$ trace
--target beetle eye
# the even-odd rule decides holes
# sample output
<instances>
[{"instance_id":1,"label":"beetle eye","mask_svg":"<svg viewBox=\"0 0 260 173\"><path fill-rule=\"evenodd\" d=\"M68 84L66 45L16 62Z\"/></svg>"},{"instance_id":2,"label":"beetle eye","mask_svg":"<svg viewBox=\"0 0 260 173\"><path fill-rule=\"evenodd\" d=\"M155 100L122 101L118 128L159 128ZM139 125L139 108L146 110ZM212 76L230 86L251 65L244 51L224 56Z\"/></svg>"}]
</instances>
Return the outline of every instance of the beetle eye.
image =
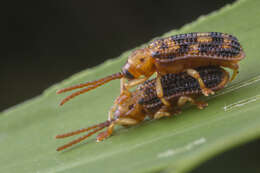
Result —
<instances>
[{"instance_id":1,"label":"beetle eye","mask_svg":"<svg viewBox=\"0 0 260 173\"><path fill-rule=\"evenodd\" d=\"M129 110L133 108L135 106L132 104L128 106L128 108Z\"/></svg>"},{"instance_id":2,"label":"beetle eye","mask_svg":"<svg viewBox=\"0 0 260 173\"><path fill-rule=\"evenodd\" d=\"M122 72L126 78L130 79L134 79L134 77L128 70L124 69L123 68Z\"/></svg>"}]
</instances>

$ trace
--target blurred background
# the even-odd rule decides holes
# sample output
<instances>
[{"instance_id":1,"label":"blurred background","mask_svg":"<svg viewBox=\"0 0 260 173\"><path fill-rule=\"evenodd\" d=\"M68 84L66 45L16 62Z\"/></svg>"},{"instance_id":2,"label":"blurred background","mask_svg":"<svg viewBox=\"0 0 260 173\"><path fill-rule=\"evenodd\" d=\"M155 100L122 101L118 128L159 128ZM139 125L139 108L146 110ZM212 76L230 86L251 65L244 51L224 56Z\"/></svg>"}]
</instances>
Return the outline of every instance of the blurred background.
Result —
<instances>
[{"instance_id":1,"label":"blurred background","mask_svg":"<svg viewBox=\"0 0 260 173\"><path fill-rule=\"evenodd\" d=\"M103 62L107 59L116 57L125 51L133 48L149 41L153 38L173 29L177 29L187 23L191 22L200 16L205 15L220 8L229 3L235 0L215 1L202 0L200 1L173 0L155 1L148 0L142 1L127 0L99 1L54 1L50 0L40 1L26 0L24 1L9 1L5 13L8 17L7 24L2 26L7 26L7 30L2 41L4 44L4 54L0 64L0 90L1 94L0 105L0 111L10 107L34 96L41 94L43 90L75 73L97 65Z\"/></svg>"},{"instance_id":2,"label":"blurred background","mask_svg":"<svg viewBox=\"0 0 260 173\"><path fill-rule=\"evenodd\" d=\"M174 0L154 1L150 0L140 1L129 0L97 1L54 1L50 0L40 1L24 0L26 1L8 1L3 12L7 17L7 23L2 25L7 29L3 34L2 41L4 43L2 59L0 65L0 111L8 108L40 94L45 89L77 72L97 65L103 62L107 59L116 57L125 51L145 43L153 38L173 29L177 29L187 23L191 22L200 16L205 15L222 7L227 4L233 3L235 0L215 1L204 0L198 1ZM254 148L252 155L258 150L258 156L260 154L259 147L260 140L228 152L214 159L196 170L198 172L207 172L212 169L212 164L219 168L225 164L226 160L230 161L233 155L239 151L245 151L241 158L251 153L244 147L250 148ZM234 167L238 164L234 161ZM255 165L248 165L249 168ZM244 161L239 159L239 163ZM224 160L220 158L224 156Z\"/></svg>"}]
</instances>

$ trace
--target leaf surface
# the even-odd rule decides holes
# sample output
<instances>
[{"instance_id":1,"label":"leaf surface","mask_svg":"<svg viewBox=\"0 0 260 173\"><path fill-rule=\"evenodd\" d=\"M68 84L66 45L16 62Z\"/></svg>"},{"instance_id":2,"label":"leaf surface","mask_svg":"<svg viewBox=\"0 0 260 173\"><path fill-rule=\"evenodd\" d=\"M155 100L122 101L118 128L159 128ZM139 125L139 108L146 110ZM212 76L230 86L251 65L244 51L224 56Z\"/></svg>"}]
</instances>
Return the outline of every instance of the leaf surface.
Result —
<instances>
[{"instance_id":1,"label":"leaf surface","mask_svg":"<svg viewBox=\"0 0 260 173\"><path fill-rule=\"evenodd\" d=\"M1 150L0 165L2 172L35 172L39 173L62 172L92 172L123 173L142 172L187 172L204 161L230 148L260 137L260 56L258 49L260 42L260 13L259 9L260 1L256 0L241 0L207 16L200 17L197 21L187 25L177 31L172 31L162 36L167 36L179 33L212 31L225 32L235 35L241 42L246 53L246 57L240 64L240 73L237 78L224 89L208 99L209 107L203 110L198 110L194 107L187 107L180 116L168 118L156 121L147 121L139 125L129 128L118 127L113 136L103 142L97 143L93 137L63 152L55 152L57 147L73 139L57 140L53 138L58 134L89 126L106 120L108 110L112 106L114 98L119 94L119 81L114 81L84 95L78 97L61 107L57 106L59 102L66 94L57 96L55 93L57 89L86 81L90 81L119 71L129 55L130 51L123 54L119 58L108 61L97 67L87 70L75 75L61 83L53 86L45 91L42 95L0 113L0 146Z\"/></svg>"}]
</instances>

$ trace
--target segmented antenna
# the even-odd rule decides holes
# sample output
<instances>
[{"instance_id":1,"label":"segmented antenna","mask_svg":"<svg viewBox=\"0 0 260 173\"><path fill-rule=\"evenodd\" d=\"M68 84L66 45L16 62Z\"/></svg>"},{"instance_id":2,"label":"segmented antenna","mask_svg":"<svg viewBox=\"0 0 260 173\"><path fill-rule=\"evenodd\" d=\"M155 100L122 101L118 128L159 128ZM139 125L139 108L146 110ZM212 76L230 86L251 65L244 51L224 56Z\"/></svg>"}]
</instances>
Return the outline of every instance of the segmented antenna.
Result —
<instances>
[{"instance_id":1,"label":"segmented antenna","mask_svg":"<svg viewBox=\"0 0 260 173\"><path fill-rule=\"evenodd\" d=\"M113 74L109 76L105 77L95 81L89 82L84 83L76 85L62 89L59 90L55 93L59 94L62 93L76 89L86 87L88 88L86 88L71 94L61 101L60 105L62 105L71 99L79 95L89 91L105 84L106 83L110 82L109 81L122 78L124 75L120 72Z\"/></svg>"},{"instance_id":2,"label":"segmented antenna","mask_svg":"<svg viewBox=\"0 0 260 173\"><path fill-rule=\"evenodd\" d=\"M59 135L56 136L57 139L65 138L71 136L72 136L94 129L94 130L85 135L78 138L62 146L57 148L56 150L59 151L63 150L71 146L76 144L89 137L101 130L110 125L112 121L110 121L108 120L104 122L90 127L81 129L71 132Z\"/></svg>"}]
</instances>

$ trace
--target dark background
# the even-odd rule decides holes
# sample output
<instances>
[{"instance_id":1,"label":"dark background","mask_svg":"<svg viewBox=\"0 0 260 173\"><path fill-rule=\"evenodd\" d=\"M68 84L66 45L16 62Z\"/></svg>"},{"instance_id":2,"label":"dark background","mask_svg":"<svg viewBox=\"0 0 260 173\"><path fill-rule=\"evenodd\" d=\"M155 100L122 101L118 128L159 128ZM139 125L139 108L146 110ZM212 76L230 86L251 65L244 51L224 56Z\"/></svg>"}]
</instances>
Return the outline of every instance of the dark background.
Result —
<instances>
[{"instance_id":1,"label":"dark background","mask_svg":"<svg viewBox=\"0 0 260 173\"><path fill-rule=\"evenodd\" d=\"M200 15L207 14L222 7L227 3L231 3L235 0L215 1L206 0L198 1L172 0L153 1L151 0L142 1L126 0L98 1L80 0L58 1L48 0L42 1L8 1L5 10L7 17L7 30L2 41L5 47L3 51L4 55L1 60L0 73L0 111L32 97L40 94L43 90L75 73L87 68L98 65L107 59L116 57L125 51L147 42L153 38L173 29L179 28L185 24L197 19Z\"/></svg>"},{"instance_id":2,"label":"dark background","mask_svg":"<svg viewBox=\"0 0 260 173\"><path fill-rule=\"evenodd\" d=\"M234 2L234 0L217 1L203 0L199 1L171 0L154 1L150 0L144 1L124 0L102 1L90 1L86 0L68 1L54 1L50 0L40 1L28 1L8 1L2 12L7 16L7 23L2 23L3 29L7 28L0 40L4 43L0 67L0 111L40 94L43 90L75 73L87 68L97 65L110 58L117 57L123 52L145 43L153 38L173 29L177 29L201 16L200 15L207 14L224 6L225 4ZM234 149L212 159L195 170L194 173L205 172L253 172L257 169L260 153L260 140L248 144Z\"/></svg>"}]
</instances>

